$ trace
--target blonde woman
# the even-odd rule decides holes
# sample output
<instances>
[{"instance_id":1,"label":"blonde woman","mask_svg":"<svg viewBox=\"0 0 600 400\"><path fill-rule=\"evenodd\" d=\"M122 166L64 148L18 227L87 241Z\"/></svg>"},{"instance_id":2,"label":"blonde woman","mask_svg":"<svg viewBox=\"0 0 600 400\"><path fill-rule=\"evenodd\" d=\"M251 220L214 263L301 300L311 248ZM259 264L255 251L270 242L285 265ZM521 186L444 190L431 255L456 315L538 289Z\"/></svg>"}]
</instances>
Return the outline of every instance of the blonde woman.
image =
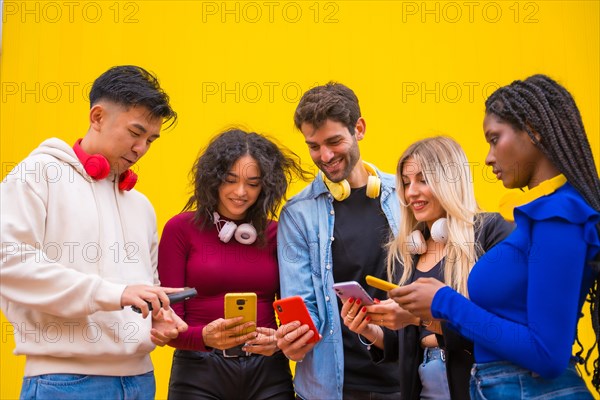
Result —
<instances>
[{"instance_id":1,"label":"blonde woman","mask_svg":"<svg viewBox=\"0 0 600 400\"><path fill-rule=\"evenodd\" d=\"M388 292L398 304L425 319L433 317L446 320L459 332L473 341L476 364L472 370L471 399L592 399L577 365L589 361L592 351L581 346L577 328L585 301L589 302L592 326L595 334L594 349L600 337L599 311L600 209L600 179L580 113L573 97L565 87L546 75L534 75L498 89L486 101L486 111L483 123L485 140L490 146L485 162L506 188L522 190L502 199L500 210L505 217L514 219L516 227L513 233L488 254L480 258L469 276L469 297L434 279L422 279L412 284ZM592 386L600 392L600 362L594 353ZM573 355L573 343L580 345Z\"/></svg>"},{"instance_id":2,"label":"blonde woman","mask_svg":"<svg viewBox=\"0 0 600 400\"><path fill-rule=\"evenodd\" d=\"M433 277L467 296L466 284L468 275L477 258L507 236L512 230L512 225L504 221L499 214L481 213L475 200L470 165L460 145L449 137L432 137L414 143L401 155L397 169L397 189L401 207L399 233L388 245L387 267L390 280L406 285L422 277ZM373 306L362 306L349 299L341 310L345 324L353 331L364 337L363 342L372 345L371 353L376 363L401 360L401 388L404 399L463 399L469 396L469 372L473 363L471 343L461 337L440 321L423 320L404 310L390 299Z\"/></svg>"}]
</instances>

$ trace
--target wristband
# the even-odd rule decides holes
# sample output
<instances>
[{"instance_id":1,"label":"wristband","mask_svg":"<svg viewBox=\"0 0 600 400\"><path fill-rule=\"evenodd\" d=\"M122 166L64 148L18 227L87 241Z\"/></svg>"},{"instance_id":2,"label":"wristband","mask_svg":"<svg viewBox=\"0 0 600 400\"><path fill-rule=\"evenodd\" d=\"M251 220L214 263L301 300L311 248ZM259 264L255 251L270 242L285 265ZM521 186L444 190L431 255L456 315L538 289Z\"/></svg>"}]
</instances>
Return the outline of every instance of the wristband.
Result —
<instances>
[{"instance_id":1,"label":"wristband","mask_svg":"<svg viewBox=\"0 0 600 400\"><path fill-rule=\"evenodd\" d=\"M363 341L361 335L357 333L360 343L366 346L367 350L370 350L372 344L373 345L376 341L376 339L371 342L372 343L367 343Z\"/></svg>"}]
</instances>

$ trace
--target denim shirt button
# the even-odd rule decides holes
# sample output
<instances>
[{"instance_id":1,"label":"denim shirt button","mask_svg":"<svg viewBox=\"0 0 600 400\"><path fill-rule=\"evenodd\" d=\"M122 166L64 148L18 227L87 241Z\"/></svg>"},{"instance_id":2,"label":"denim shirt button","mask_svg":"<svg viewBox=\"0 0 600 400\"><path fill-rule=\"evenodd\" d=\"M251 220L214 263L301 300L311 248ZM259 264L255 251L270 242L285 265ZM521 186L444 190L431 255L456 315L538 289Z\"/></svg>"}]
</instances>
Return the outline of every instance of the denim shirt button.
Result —
<instances>
[{"instance_id":1,"label":"denim shirt button","mask_svg":"<svg viewBox=\"0 0 600 400\"><path fill-rule=\"evenodd\" d=\"M327 270L330 270L331 269L331 265L329 264L327 264L326 267Z\"/></svg>"},{"instance_id":2,"label":"denim shirt button","mask_svg":"<svg viewBox=\"0 0 600 400\"><path fill-rule=\"evenodd\" d=\"M329 238L331 239L330 240L333 242L335 238L333 236Z\"/></svg>"},{"instance_id":3,"label":"denim shirt button","mask_svg":"<svg viewBox=\"0 0 600 400\"><path fill-rule=\"evenodd\" d=\"M334 215L335 213L334 209L333 211L332 209L330 212L331 215Z\"/></svg>"},{"instance_id":4,"label":"denim shirt button","mask_svg":"<svg viewBox=\"0 0 600 400\"><path fill-rule=\"evenodd\" d=\"M330 330L329 334L330 332L330 335L333 335L334 334L334 330Z\"/></svg>"},{"instance_id":5,"label":"denim shirt button","mask_svg":"<svg viewBox=\"0 0 600 400\"><path fill-rule=\"evenodd\" d=\"M326 296L325 299L326 301L330 301L330 297L328 296Z\"/></svg>"}]
</instances>

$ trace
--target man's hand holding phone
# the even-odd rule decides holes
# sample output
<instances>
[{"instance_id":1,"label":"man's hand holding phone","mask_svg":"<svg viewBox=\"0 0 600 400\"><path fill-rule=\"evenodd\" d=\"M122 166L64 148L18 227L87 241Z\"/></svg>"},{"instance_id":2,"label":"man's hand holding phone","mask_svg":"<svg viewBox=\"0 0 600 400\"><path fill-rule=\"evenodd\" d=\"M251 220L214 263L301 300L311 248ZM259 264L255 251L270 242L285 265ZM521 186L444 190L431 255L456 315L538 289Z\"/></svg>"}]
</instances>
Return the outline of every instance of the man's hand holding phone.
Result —
<instances>
[{"instance_id":1,"label":"man's hand holding phone","mask_svg":"<svg viewBox=\"0 0 600 400\"><path fill-rule=\"evenodd\" d=\"M288 359L297 362L302 362L306 354L313 349L316 344L321 338L301 297L296 296L278 300L272 303L282 325L278 329L276 334L277 340L277 345Z\"/></svg>"},{"instance_id":2,"label":"man's hand holding phone","mask_svg":"<svg viewBox=\"0 0 600 400\"><path fill-rule=\"evenodd\" d=\"M276 333L277 341L277 345L289 360L297 362L302 362L306 354L312 350L320 338L307 324L303 324L299 321L293 321L293 322L286 324L280 326ZM317 340L314 340L316 334Z\"/></svg>"},{"instance_id":3,"label":"man's hand holding phone","mask_svg":"<svg viewBox=\"0 0 600 400\"><path fill-rule=\"evenodd\" d=\"M161 309L169 310L169 306L171 302L169 296L185 291L186 288L172 288L144 285L128 285L123 292L121 296L121 307L131 306L134 311L142 314L143 318L145 318L152 312L153 316L157 315Z\"/></svg>"}]
</instances>

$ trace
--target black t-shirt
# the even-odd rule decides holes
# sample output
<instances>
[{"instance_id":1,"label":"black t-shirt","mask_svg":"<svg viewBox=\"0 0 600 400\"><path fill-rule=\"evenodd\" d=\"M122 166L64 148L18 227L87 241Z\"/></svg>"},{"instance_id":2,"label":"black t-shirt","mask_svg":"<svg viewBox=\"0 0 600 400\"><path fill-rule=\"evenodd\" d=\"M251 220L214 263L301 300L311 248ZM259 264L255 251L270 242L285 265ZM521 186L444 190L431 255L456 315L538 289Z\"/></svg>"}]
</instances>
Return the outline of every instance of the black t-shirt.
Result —
<instances>
[{"instance_id":1,"label":"black t-shirt","mask_svg":"<svg viewBox=\"0 0 600 400\"><path fill-rule=\"evenodd\" d=\"M382 210L379 198L371 199L366 196L366 187L356 189L352 189L350 197L340 202L334 201L335 218L334 233L334 240L332 244L333 276L335 282L356 281L374 298L387 299L386 292L367 286L365 279L366 274L387 280L386 265L386 252L384 248L390 237L390 227ZM361 344L356 333L350 331L343 323L340 316L344 349L344 388L361 391L387 393L399 391L399 365L395 363L378 365L373 362L365 345ZM341 302L338 298L338 303L341 310Z\"/></svg>"},{"instance_id":2,"label":"black t-shirt","mask_svg":"<svg viewBox=\"0 0 600 400\"><path fill-rule=\"evenodd\" d=\"M440 261L428 271L424 272L419 270L415 268L412 278L406 283L409 284L415 281L420 278L427 278L429 277L434 278L444 283L444 272L441 267L446 263L441 261ZM425 337L435 333L430 331L423 327L419 327L420 337L421 341ZM413 260L415 267L419 259L420 258L416 257Z\"/></svg>"}]
</instances>

